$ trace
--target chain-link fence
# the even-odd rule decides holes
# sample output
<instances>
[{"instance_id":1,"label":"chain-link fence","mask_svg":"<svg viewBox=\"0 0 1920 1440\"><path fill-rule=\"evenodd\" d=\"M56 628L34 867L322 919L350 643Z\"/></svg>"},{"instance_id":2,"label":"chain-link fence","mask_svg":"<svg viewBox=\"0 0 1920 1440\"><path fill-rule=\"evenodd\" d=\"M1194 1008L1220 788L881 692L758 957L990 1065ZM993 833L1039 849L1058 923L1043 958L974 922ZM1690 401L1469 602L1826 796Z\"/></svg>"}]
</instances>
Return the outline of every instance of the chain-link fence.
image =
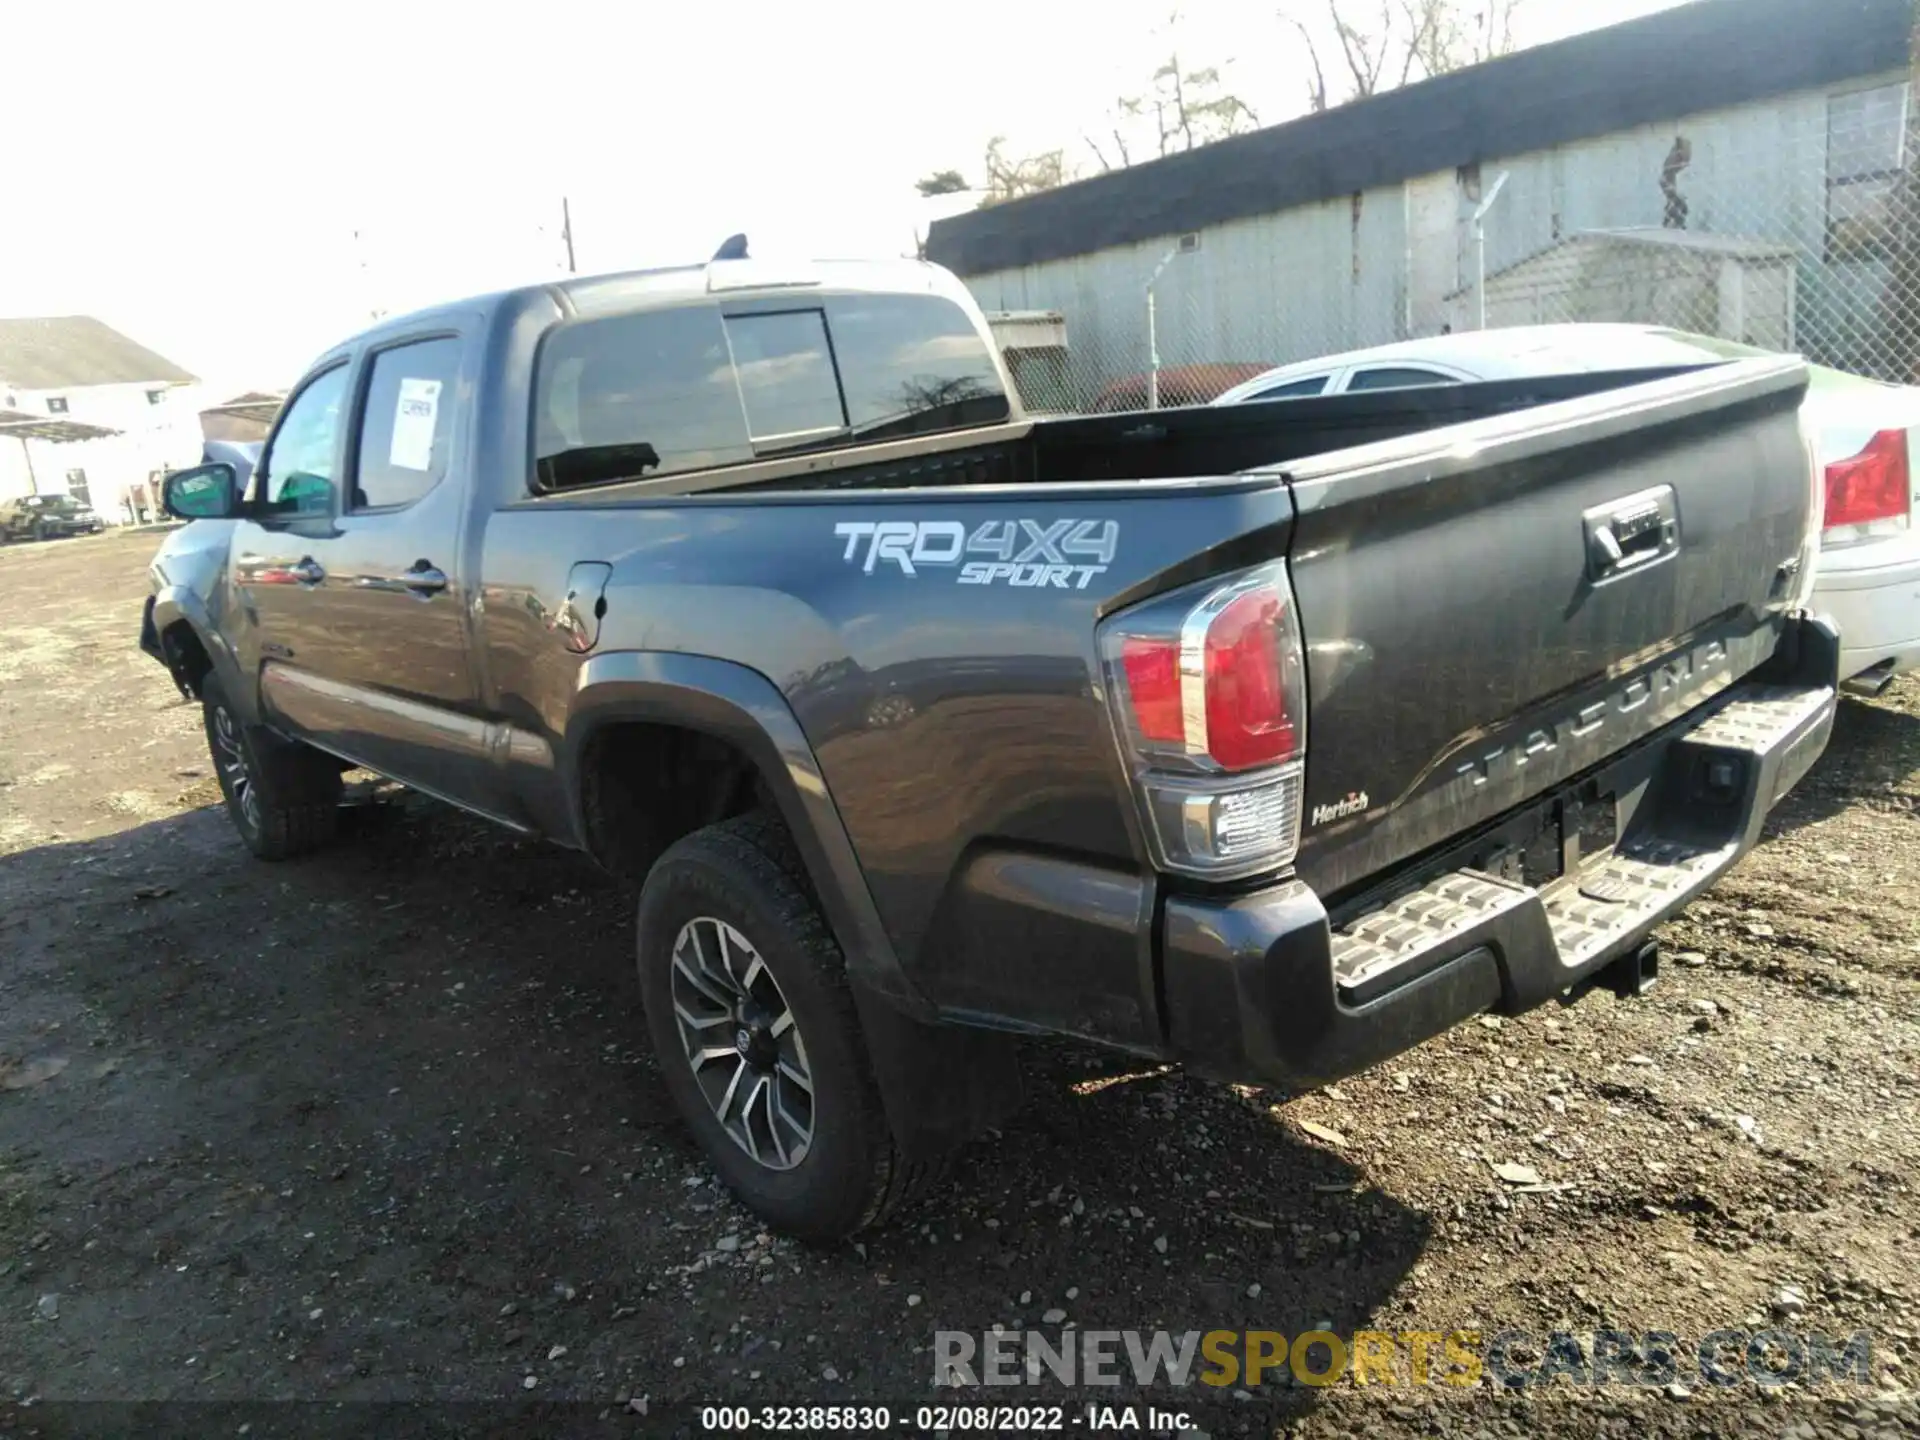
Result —
<instances>
[{"instance_id":1,"label":"chain-link fence","mask_svg":"<svg viewBox=\"0 0 1920 1440\"><path fill-rule=\"evenodd\" d=\"M1028 407L1045 413L1201 402L1268 368L1396 342L1490 327L1621 320L1660 325L1807 356L1816 362L1899 383L1920 379L1920 200L1907 173L1907 87L1898 73L1829 94L1805 93L1417 179L1328 202L967 280L993 322Z\"/></svg>"}]
</instances>

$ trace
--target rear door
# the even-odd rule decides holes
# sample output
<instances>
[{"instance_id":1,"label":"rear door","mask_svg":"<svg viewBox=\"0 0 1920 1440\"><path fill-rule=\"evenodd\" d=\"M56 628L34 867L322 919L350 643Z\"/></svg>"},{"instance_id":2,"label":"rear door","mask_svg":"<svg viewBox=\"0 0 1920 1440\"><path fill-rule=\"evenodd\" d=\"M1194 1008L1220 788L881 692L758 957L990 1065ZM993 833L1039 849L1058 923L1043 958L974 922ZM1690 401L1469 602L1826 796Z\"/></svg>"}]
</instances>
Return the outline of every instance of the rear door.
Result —
<instances>
[{"instance_id":1,"label":"rear door","mask_svg":"<svg viewBox=\"0 0 1920 1440\"><path fill-rule=\"evenodd\" d=\"M1328 895L1551 789L1699 705L1770 655L1782 615L1798 594L1813 494L1811 460L1796 412L1807 383L1805 366L1787 357L1725 365L1317 458L1290 467L1298 511L1291 567L1308 649L1309 739L1300 872Z\"/></svg>"},{"instance_id":2,"label":"rear door","mask_svg":"<svg viewBox=\"0 0 1920 1440\"><path fill-rule=\"evenodd\" d=\"M468 495L459 482L469 345L460 333L443 331L389 340L363 355L340 389L356 399L343 407L334 482L318 488L311 503L325 511L259 545L234 545L264 551L282 578L240 575L259 595L264 650L263 699L279 725L319 745L424 790L492 814L500 803L495 769L487 761L487 728L470 651L465 611L468 591L459 551ZM285 486L290 460L278 435L261 461L266 493Z\"/></svg>"}]
</instances>

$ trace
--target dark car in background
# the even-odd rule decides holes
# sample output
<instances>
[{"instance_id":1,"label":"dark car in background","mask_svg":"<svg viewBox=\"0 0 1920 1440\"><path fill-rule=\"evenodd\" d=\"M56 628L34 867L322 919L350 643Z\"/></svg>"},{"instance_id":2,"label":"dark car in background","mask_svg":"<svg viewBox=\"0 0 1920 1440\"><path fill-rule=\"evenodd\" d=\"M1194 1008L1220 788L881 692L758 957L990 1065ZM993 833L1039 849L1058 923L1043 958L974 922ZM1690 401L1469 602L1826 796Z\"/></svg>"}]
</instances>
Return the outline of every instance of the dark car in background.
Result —
<instances>
[{"instance_id":1,"label":"dark car in background","mask_svg":"<svg viewBox=\"0 0 1920 1440\"><path fill-rule=\"evenodd\" d=\"M75 535L98 533L104 526L104 521L89 505L64 494L22 496L10 501L0 501L0 542L47 540Z\"/></svg>"}]
</instances>

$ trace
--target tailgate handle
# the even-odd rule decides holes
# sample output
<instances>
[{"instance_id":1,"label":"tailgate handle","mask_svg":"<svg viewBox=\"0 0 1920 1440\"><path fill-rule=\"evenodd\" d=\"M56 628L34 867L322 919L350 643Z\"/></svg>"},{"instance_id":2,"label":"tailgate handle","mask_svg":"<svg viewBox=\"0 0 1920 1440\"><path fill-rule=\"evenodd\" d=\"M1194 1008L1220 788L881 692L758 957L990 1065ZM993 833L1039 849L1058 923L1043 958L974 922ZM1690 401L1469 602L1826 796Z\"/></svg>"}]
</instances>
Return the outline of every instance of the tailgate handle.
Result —
<instances>
[{"instance_id":1,"label":"tailgate handle","mask_svg":"<svg viewBox=\"0 0 1920 1440\"><path fill-rule=\"evenodd\" d=\"M1597 583L1645 568L1679 551L1679 527L1673 487L1660 486L1588 510L1582 515L1589 580Z\"/></svg>"}]
</instances>

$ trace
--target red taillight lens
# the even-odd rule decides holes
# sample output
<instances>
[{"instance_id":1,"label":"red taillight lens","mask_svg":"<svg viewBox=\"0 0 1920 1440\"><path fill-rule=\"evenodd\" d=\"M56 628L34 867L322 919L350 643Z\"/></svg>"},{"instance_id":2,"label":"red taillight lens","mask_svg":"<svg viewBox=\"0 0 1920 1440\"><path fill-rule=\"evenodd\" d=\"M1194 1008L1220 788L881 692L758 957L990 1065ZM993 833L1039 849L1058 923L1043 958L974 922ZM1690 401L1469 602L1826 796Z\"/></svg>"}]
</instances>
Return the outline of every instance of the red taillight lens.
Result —
<instances>
[{"instance_id":1,"label":"red taillight lens","mask_svg":"<svg viewBox=\"0 0 1920 1440\"><path fill-rule=\"evenodd\" d=\"M1238 878L1278 869L1291 862L1298 848L1306 747L1304 647L1284 563L1276 561L1219 581L1182 589L1123 611L1103 622L1097 635L1118 735L1131 775L1154 861L1170 871L1213 879Z\"/></svg>"},{"instance_id":2,"label":"red taillight lens","mask_svg":"<svg viewBox=\"0 0 1920 1440\"><path fill-rule=\"evenodd\" d=\"M1270 584L1263 578L1223 587L1190 608L1149 607L1149 619L1120 621L1109 661L1117 659L1133 734L1154 752L1199 763L1200 767L1235 772L1282 763L1296 756L1302 742L1298 724L1299 645L1282 576L1276 571Z\"/></svg>"},{"instance_id":3,"label":"red taillight lens","mask_svg":"<svg viewBox=\"0 0 1920 1440\"><path fill-rule=\"evenodd\" d=\"M1210 622L1205 639L1206 752L1224 769L1234 771L1280 762L1290 757L1297 748L1296 726L1289 714L1283 681L1284 605L1281 596L1272 589L1256 589L1236 597Z\"/></svg>"},{"instance_id":4,"label":"red taillight lens","mask_svg":"<svg viewBox=\"0 0 1920 1440\"><path fill-rule=\"evenodd\" d=\"M1178 745L1185 741L1179 666L1179 639L1128 636L1122 642L1121 659L1136 727L1145 740Z\"/></svg>"},{"instance_id":5,"label":"red taillight lens","mask_svg":"<svg viewBox=\"0 0 1920 1440\"><path fill-rule=\"evenodd\" d=\"M1905 520L1909 508L1910 476L1907 436L1904 428L1877 432L1857 455L1826 465L1825 517L1822 525L1829 531L1850 526L1865 526L1877 521Z\"/></svg>"}]
</instances>

